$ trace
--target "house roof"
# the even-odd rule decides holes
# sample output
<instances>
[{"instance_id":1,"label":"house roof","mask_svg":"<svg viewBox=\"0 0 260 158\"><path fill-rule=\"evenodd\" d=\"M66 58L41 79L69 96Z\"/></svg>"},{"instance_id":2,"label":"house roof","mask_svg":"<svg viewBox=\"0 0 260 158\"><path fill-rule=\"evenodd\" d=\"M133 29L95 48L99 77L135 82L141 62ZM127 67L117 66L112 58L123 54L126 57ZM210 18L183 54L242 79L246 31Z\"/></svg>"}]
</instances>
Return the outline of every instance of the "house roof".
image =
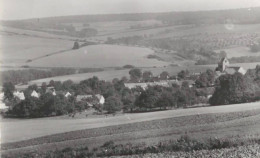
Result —
<instances>
[{"instance_id":1,"label":"house roof","mask_svg":"<svg viewBox=\"0 0 260 158\"><path fill-rule=\"evenodd\" d=\"M229 74L233 74L237 72L242 73L244 75L246 73L244 69L243 68L243 67L238 66L234 67L236 66L232 67L227 67L225 70L226 73Z\"/></svg>"},{"instance_id":2,"label":"house roof","mask_svg":"<svg viewBox=\"0 0 260 158\"><path fill-rule=\"evenodd\" d=\"M92 98L92 95L77 95L76 100L77 101L81 101L83 99Z\"/></svg>"}]
</instances>

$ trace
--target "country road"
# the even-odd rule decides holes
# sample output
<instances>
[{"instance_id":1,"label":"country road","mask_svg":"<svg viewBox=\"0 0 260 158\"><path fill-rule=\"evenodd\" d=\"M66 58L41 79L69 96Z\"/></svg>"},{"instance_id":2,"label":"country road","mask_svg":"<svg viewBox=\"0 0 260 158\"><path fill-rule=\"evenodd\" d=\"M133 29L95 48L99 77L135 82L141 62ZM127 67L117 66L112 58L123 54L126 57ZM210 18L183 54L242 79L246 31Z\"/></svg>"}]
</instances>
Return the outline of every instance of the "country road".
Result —
<instances>
[{"instance_id":1,"label":"country road","mask_svg":"<svg viewBox=\"0 0 260 158\"><path fill-rule=\"evenodd\" d=\"M122 115L99 118L73 119L63 119L47 118L19 120L17 119L1 119L1 143L14 142L42 136L60 133L78 130L85 129L95 128L109 126L131 123L161 119L176 117L201 114L216 113L234 112L251 110L260 109L260 101L255 103L251 103L231 105L219 106L184 109L173 110L154 112L145 113L127 114Z\"/></svg>"}]
</instances>

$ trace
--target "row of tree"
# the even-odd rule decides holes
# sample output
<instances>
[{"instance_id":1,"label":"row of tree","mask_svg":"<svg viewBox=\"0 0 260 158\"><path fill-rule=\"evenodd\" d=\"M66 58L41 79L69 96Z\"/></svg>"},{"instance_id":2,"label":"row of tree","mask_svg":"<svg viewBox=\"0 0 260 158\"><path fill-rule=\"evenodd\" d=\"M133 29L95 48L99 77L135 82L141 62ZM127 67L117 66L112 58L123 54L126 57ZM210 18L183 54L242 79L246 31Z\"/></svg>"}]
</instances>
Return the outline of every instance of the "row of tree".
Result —
<instances>
[{"instance_id":1,"label":"row of tree","mask_svg":"<svg viewBox=\"0 0 260 158\"><path fill-rule=\"evenodd\" d=\"M2 83L7 82L11 82L14 84L19 84L23 83L25 84L29 81L39 79L51 77L67 75L79 73L84 73L101 71L104 69L98 68L78 68L80 69L72 68L52 68L47 70L33 69L16 70L12 70L6 71L1 72L1 75Z\"/></svg>"},{"instance_id":2,"label":"row of tree","mask_svg":"<svg viewBox=\"0 0 260 158\"><path fill-rule=\"evenodd\" d=\"M230 104L243 103L256 101L260 100L260 65L257 65L255 69L253 70L249 70L244 77L241 73L236 73L232 75L229 74L220 76L216 81L216 89L212 97L210 98L209 103L212 105L223 105Z\"/></svg>"}]
</instances>

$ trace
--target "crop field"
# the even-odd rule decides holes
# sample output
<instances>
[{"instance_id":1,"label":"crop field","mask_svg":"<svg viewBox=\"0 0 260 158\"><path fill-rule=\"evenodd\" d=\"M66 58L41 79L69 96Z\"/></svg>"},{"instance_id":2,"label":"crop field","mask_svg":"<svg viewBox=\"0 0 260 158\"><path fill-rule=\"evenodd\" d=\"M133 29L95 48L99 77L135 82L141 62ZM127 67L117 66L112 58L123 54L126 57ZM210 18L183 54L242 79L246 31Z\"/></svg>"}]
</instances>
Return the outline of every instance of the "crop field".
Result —
<instances>
[{"instance_id":1,"label":"crop field","mask_svg":"<svg viewBox=\"0 0 260 158\"><path fill-rule=\"evenodd\" d=\"M5 135L2 135L2 147L3 153L16 154L22 152L36 151L34 150L45 151L70 147L78 147L86 145L93 147L100 145L107 141L112 140L118 143L139 143L144 142L150 146L160 141L175 140L181 135L187 134L196 139L201 140L212 137L235 139L254 138L259 138L260 118L260 114L259 103L251 103L249 104L242 104L212 107L207 107L188 109L184 109L156 112L137 114L128 114L98 118L74 119L64 121L63 119L48 118L29 120L2 120L2 130ZM236 138L239 134L243 138Z\"/></svg>"},{"instance_id":2,"label":"crop field","mask_svg":"<svg viewBox=\"0 0 260 158\"><path fill-rule=\"evenodd\" d=\"M174 28L176 29L166 31L165 33L160 35L161 36L155 36L154 39L159 38L168 38L176 36L186 36L186 37L193 34L199 34L206 33L210 35L211 34L220 35L221 31L222 33L226 33L227 35L231 33L260 33L259 26L260 28L260 25L258 24L240 25L233 25L232 27L222 24L224 25L210 25L195 26L186 27L188 26L178 27Z\"/></svg>"},{"instance_id":3,"label":"crop field","mask_svg":"<svg viewBox=\"0 0 260 158\"><path fill-rule=\"evenodd\" d=\"M252 53L248 47L231 47L233 48L229 48L221 50L215 51L218 53L222 51L225 51L227 55L228 58L236 57L247 56L260 56L260 52Z\"/></svg>"},{"instance_id":4,"label":"crop field","mask_svg":"<svg viewBox=\"0 0 260 158\"><path fill-rule=\"evenodd\" d=\"M75 40L75 38L67 36L61 35L56 35L49 33L32 30L29 30L20 28L16 28L5 26L0 25L0 33L2 34L11 35L15 35L28 36L41 38L52 39L70 40Z\"/></svg>"},{"instance_id":5,"label":"crop field","mask_svg":"<svg viewBox=\"0 0 260 158\"><path fill-rule=\"evenodd\" d=\"M72 41L61 40L57 39L50 39L34 37L27 36L17 35L4 34L0 33L1 43L0 47L1 53L1 61L3 65L8 66L17 66L26 65L26 61L30 59L34 58L55 52L63 50L71 49L73 45Z\"/></svg>"},{"instance_id":6,"label":"crop field","mask_svg":"<svg viewBox=\"0 0 260 158\"><path fill-rule=\"evenodd\" d=\"M117 156L117 158L163 158L182 157L204 157L217 158L221 157L230 158L236 158L240 157L247 158L251 158L256 157L254 158L260 157L260 146L258 145L245 145L243 146L235 147L226 149L206 150L197 151L189 152L173 152L154 154L137 155L129 156ZM116 158L116 156L112 156L112 158Z\"/></svg>"},{"instance_id":7,"label":"crop field","mask_svg":"<svg viewBox=\"0 0 260 158\"><path fill-rule=\"evenodd\" d=\"M146 55L153 54L152 50L146 48L130 47L126 46L104 45L92 45L94 46L89 46L81 48L77 50L73 50L43 58L29 63L30 66L34 66L43 67L48 65L50 67L92 67L96 68L109 67L121 67L128 64L130 65L134 65L138 67L168 66L168 63L154 59L148 59Z\"/></svg>"},{"instance_id":8,"label":"crop field","mask_svg":"<svg viewBox=\"0 0 260 158\"><path fill-rule=\"evenodd\" d=\"M88 73L77 74L62 76L47 78L36 80L30 81L29 83L30 85L33 84L41 85L43 81L44 82L49 83L50 80L59 81L63 82L64 81L68 80L72 80L73 82L78 83L83 80L90 78L93 78L91 77L95 76L102 80L111 81L115 78L121 79L124 75L125 76L129 78L129 71L128 69L126 70L110 70L98 72Z\"/></svg>"}]
</instances>

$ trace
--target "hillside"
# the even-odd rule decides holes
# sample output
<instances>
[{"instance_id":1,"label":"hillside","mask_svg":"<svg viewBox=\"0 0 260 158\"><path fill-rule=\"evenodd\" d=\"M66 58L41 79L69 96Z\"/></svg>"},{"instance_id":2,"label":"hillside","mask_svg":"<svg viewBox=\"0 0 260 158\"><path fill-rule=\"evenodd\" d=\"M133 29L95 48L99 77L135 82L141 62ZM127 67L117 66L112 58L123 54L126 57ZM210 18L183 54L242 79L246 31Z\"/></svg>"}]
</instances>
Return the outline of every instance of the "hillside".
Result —
<instances>
[{"instance_id":1,"label":"hillside","mask_svg":"<svg viewBox=\"0 0 260 158\"><path fill-rule=\"evenodd\" d=\"M187 133L194 138L201 140L214 137L223 138L227 138L230 140L247 139L249 134L252 139L259 135L258 127L259 129L259 108L258 103L251 103L249 104L242 104L222 106L212 107L205 107L189 109L175 110L137 114L129 114L96 118L79 119L65 118L50 118L30 120L23 120L17 121L13 120L2 120L4 131L8 130L9 132L3 132L2 140L6 143L2 144L3 154L14 155L39 150L42 152L69 147L80 147L87 144L91 148L101 145L105 142L111 140L117 143L140 143L144 142L148 145L156 144L160 141L171 140L175 140L181 135ZM20 130L12 130L14 127ZM58 126L59 124L59 128L53 128Z\"/></svg>"}]
</instances>

